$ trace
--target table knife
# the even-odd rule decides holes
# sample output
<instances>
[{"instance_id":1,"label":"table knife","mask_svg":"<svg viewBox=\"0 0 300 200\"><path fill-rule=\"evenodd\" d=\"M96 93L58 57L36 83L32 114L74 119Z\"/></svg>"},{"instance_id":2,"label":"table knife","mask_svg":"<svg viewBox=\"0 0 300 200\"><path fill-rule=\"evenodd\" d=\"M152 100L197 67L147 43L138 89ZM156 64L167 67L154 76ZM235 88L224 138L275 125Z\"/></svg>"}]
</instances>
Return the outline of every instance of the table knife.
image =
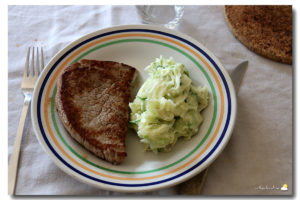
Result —
<instances>
[{"instance_id":1,"label":"table knife","mask_svg":"<svg viewBox=\"0 0 300 200\"><path fill-rule=\"evenodd\" d=\"M202 189L204 184L206 180L207 174L209 168L206 168L205 170L191 179L179 185L179 193L182 194L197 195L201 194ZM231 72L230 76L231 78L235 89L236 95L238 94L241 84L248 67L248 61L244 61L235 67L235 69Z\"/></svg>"},{"instance_id":2,"label":"table knife","mask_svg":"<svg viewBox=\"0 0 300 200\"><path fill-rule=\"evenodd\" d=\"M248 61L243 61L245 62L240 63L232 72L230 75L231 78L235 89L236 95L238 94L241 84L248 67Z\"/></svg>"}]
</instances>

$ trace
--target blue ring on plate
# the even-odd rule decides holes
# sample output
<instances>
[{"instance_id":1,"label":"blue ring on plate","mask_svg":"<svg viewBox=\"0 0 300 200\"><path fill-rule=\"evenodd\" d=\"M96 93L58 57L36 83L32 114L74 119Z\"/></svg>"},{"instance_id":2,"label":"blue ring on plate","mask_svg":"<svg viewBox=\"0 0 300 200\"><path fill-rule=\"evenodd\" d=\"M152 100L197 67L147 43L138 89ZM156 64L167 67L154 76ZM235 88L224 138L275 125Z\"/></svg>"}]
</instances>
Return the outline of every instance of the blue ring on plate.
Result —
<instances>
[{"instance_id":1,"label":"blue ring on plate","mask_svg":"<svg viewBox=\"0 0 300 200\"><path fill-rule=\"evenodd\" d=\"M107 184L116 186L131 187L138 187L149 186L159 184L173 180L188 173L200 165L210 157L210 156L216 149L222 141L228 128L231 116L231 100L229 88L223 74L218 66L209 55L196 45L187 40L175 35L168 33L154 30L144 29L124 29L120 30L108 32L92 37L80 43L73 47L57 60L46 75L41 87L38 97L37 108L37 117L39 126L43 137L48 146L55 156L63 163L72 170L77 173L89 179L99 182ZM86 174L78 170L65 161L55 150L51 145L49 141L46 136L45 132L42 125L40 108L41 104L42 95L45 85L51 74L58 64L69 54L74 50L79 47L93 40L110 35L121 33L125 32L148 32L167 36L181 41L191 46L206 57L213 65L219 74L224 84L226 91L226 95L228 103L228 111L226 120L224 128L221 135L219 139L215 145L209 153L200 161L190 168L183 172L179 174L169 178L159 181L140 184L126 184L111 182L99 179Z\"/></svg>"}]
</instances>

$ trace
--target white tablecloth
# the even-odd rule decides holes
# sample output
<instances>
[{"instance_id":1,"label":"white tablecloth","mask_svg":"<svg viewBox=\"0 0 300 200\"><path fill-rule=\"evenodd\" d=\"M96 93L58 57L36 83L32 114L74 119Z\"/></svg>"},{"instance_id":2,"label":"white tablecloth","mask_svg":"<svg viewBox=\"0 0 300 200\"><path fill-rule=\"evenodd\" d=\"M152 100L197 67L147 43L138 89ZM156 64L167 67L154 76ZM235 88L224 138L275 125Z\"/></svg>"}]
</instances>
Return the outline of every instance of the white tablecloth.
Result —
<instances>
[{"instance_id":1,"label":"white tablecloth","mask_svg":"<svg viewBox=\"0 0 300 200\"><path fill-rule=\"evenodd\" d=\"M256 194L292 194L292 188L292 88L292 66L275 62L262 57L250 51L237 40L233 36L225 23L221 6L186 6L183 18L178 30L191 36L203 44L216 55L228 71L232 70L237 64L245 60L249 60L249 67L238 97L238 111L236 125L231 139L224 151L210 167L207 179L202 192L205 195L218 195L235 194L239 195ZM17 129L23 101L23 96L20 88L27 47L32 46L44 46L46 64L59 50L70 42L86 34L109 26L125 24L141 24L135 6L8 6L8 13L8 135L9 157L11 152ZM61 171L51 160L39 144L32 128L30 117L28 117L23 139L16 193L18 195L119 195L121 194L98 189L80 182ZM178 194L177 187L165 189L143 194L166 195ZM280 187L284 184L288 184L289 190L285 192L267 188Z\"/></svg>"}]
</instances>

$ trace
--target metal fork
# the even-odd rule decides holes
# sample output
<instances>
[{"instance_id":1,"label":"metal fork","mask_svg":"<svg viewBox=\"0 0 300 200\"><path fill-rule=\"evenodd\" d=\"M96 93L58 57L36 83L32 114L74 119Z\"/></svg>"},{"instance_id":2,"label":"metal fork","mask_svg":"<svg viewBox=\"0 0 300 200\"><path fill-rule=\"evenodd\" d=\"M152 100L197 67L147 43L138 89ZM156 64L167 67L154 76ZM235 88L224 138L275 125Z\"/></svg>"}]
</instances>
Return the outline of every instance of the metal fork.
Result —
<instances>
[{"instance_id":1,"label":"metal fork","mask_svg":"<svg viewBox=\"0 0 300 200\"><path fill-rule=\"evenodd\" d=\"M20 118L19 125L17 132L15 141L12 154L11 155L8 167L8 194L13 195L15 190L16 180L17 175L18 171L18 166L20 150L23 132L24 126L25 121L30 103L32 98L32 94L34 89L35 84L41 71L43 70L44 66L43 50L44 49L40 48L41 56L41 62L39 62L39 49L37 46L35 52L35 47L28 48L27 55L25 66L21 88L23 93L25 97L23 107ZM29 65L30 57L31 57L30 67ZM36 56L33 55L36 51Z\"/></svg>"}]
</instances>

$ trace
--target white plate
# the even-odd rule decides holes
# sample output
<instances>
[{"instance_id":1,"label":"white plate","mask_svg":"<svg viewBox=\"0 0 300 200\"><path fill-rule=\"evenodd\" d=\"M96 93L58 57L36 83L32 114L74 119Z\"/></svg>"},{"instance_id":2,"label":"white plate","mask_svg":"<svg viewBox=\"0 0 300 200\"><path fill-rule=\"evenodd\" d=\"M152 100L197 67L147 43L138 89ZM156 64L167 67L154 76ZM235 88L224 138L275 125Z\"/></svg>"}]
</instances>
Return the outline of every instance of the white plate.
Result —
<instances>
[{"instance_id":1,"label":"white plate","mask_svg":"<svg viewBox=\"0 0 300 200\"><path fill-rule=\"evenodd\" d=\"M77 39L62 50L51 60L42 73L38 81L34 92L31 109L33 125L40 143L56 165L70 175L84 182L103 189L127 192L149 191L177 184L190 178L205 169L220 153L230 138L236 115L236 99L234 89L230 78L226 71L216 57L197 41L186 35L164 28L145 25L128 25L113 27L97 31ZM55 109L54 100L56 93L56 80L63 68L83 58L101 60L108 60L120 62L130 65L136 68L144 80L148 75L143 68L160 56L173 57L176 62L182 63L188 68L192 80L195 85L207 86L210 97L209 105L203 112L204 120L197 135L188 141L179 140L170 153L162 153L156 154L143 151L143 146L139 141L135 133L129 132L126 142L127 156L121 165L115 166L94 156L71 138L64 128L58 117Z\"/></svg>"}]
</instances>

